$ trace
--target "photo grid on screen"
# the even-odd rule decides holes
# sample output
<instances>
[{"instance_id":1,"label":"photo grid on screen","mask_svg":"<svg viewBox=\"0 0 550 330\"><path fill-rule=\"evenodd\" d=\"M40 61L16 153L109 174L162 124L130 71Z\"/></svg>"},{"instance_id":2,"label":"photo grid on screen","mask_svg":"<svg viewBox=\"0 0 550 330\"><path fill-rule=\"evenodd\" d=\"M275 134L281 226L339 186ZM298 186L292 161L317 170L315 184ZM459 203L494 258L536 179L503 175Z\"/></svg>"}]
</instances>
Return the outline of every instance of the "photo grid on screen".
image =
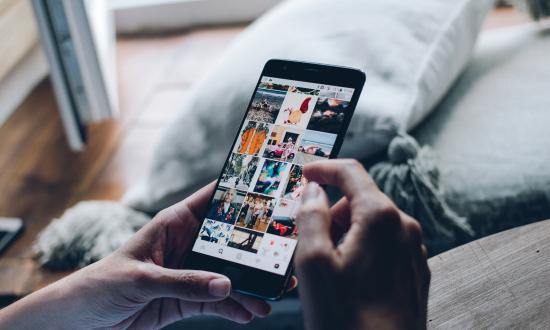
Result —
<instances>
[{"instance_id":1,"label":"photo grid on screen","mask_svg":"<svg viewBox=\"0 0 550 330\"><path fill-rule=\"evenodd\" d=\"M298 231L295 221L303 190L307 182L301 171L306 163L329 158L343 124L345 116L353 94L353 89L267 77L262 76L230 156L223 170L222 175L193 250L253 267L281 274L285 273L295 248Z\"/></svg>"}]
</instances>

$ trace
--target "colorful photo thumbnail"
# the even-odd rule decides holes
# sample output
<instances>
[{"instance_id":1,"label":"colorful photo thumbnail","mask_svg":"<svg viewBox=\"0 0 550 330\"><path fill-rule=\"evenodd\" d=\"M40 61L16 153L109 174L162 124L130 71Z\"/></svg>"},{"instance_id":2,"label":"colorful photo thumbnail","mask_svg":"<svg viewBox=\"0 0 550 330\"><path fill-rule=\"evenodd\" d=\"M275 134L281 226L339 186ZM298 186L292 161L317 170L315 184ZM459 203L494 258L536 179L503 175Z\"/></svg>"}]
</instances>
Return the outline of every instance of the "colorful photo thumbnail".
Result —
<instances>
[{"instance_id":1,"label":"colorful photo thumbnail","mask_svg":"<svg viewBox=\"0 0 550 330\"><path fill-rule=\"evenodd\" d=\"M298 93L289 93L286 96L278 116L274 124L304 129L307 125L312 114L318 97L306 94Z\"/></svg>"},{"instance_id":2,"label":"colorful photo thumbnail","mask_svg":"<svg viewBox=\"0 0 550 330\"><path fill-rule=\"evenodd\" d=\"M245 200L241 208L236 224L236 226L263 232L265 232L272 215L275 204L275 200L273 198L262 195L250 193L246 195Z\"/></svg>"},{"instance_id":3,"label":"colorful photo thumbnail","mask_svg":"<svg viewBox=\"0 0 550 330\"><path fill-rule=\"evenodd\" d=\"M267 230L267 233L280 236L289 238L296 239L298 234L298 230L295 221L299 206L299 202L283 199L281 199L276 207L275 207L272 218Z\"/></svg>"},{"instance_id":4,"label":"colorful photo thumbnail","mask_svg":"<svg viewBox=\"0 0 550 330\"><path fill-rule=\"evenodd\" d=\"M260 83L258 89L265 90L273 90L277 91L286 92L288 91L290 86L285 84L280 84L274 83L270 81L265 81Z\"/></svg>"},{"instance_id":5,"label":"colorful photo thumbnail","mask_svg":"<svg viewBox=\"0 0 550 330\"><path fill-rule=\"evenodd\" d=\"M199 238L204 241L225 245L229 242L230 236L233 229L233 225L206 219L204 222L199 232Z\"/></svg>"},{"instance_id":6,"label":"colorful photo thumbnail","mask_svg":"<svg viewBox=\"0 0 550 330\"><path fill-rule=\"evenodd\" d=\"M229 224L234 224L236 220L245 196L245 192L242 192L235 189L223 187L219 187L215 193L211 206L207 213L206 218Z\"/></svg>"},{"instance_id":7,"label":"colorful photo thumbnail","mask_svg":"<svg viewBox=\"0 0 550 330\"><path fill-rule=\"evenodd\" d=\"M295 157L297 152L297 148L301 139L301 137L304 131L302 130L276 125L272 127L263 153L263 158L278 159L287 162L291 162Z\"/></svg>"},{"instance_id":8,"label":"colorful photo thumbnail","mask_svg":"<svg viewBox=\"0 0 550 330\"><path fill-rule=\"evenodd\" d=\"M304 189L307 183L307 179L302 174L302 165L292 165L285 188L284 187L283 198L291 200L300 200Z\"/></svg>"},{"instance_id":9,"label":"colorful photo thumbnail","mask_svg":"<svg viewBox=\"0 0 550 330\"><path fill-rule=\"evenodd\" d=\"M313 130L337 134L340 132L342 125L344 121L346 112L349 106L349 102L340 100L333 98L326 98L320 97L317 102L307 128L309 130Z\"/></svg>"},{"instance_id":10,"label":"colorful photo thumbnail","mask_svg":"<svg viewBox=\"0 0 550 330\"><path fill-rule=\"evenodd\" d=\"M238 249L253 253L257 253L262 241L264 234L259 232L242 228L235 227L231 235L230 240L227 245L227 246Z\"/></svg>"},{"instance_id":11,"label":"colorful photo thumbnail","mask_svg":"<svg viewBox=\"0 0 550 330\"><path fill-rule=\"evenodd\" d=\"M289 86L264 83L262 83L257 90L255 94L248 113L247 118L254 121L269 123L274 123L279 113Z\"/></svg>"},{"instance_id":12,"label":"colorful photo thumbnail","mask_svg":"<svg viewBox=\"0 0 550 330\"><path fill-rule=\"evenodd\" d=\"M258 166L259 158L253 156L233 153L227 163L221 177L220 186L246 191L248 190Z\"/></svg>"},{"instance_id":13,"label":"colorful photo thumbnail","mask_svg":"<svg viewBox=\"0 0 550 330\"><path fill-rule=\"evenodd\" d=\"M336 134L326 133L317 131L307 130L304 135L301 143L298 149L296 163L304 165L311 162L329 158L335 143L337 136Z\"/></svg>"},{"instance_id":14,"label":"colorful photo thumbnail","mask_svg":"<svg viewBox=\"0 0 550 330\"><path fill-rule=\"evenodd\" d=\"M300 87L294 86L292 86L287 90L292 93L297 93L314 96L318 96L320 92L320 90L312 88Z\"/></svg>"},{"instance_id":15,"label":"colorful photo thumbnail","mask_svg":"<svg viewBox=\"0 0 550 330\"><path fill-rule=\"evenodd\" d=\"M270 125L263 123L252 121L246 121L243 126L242 130L237 141L234 152L242 154L247 154L257 156L260 152L263 146L269 131Z\"/></svg>"},{"instance_id":16,"label":"colorful photo thumbnail","mask_svg":"<svg viewBox=\"0 0 550 330\"><path fill-rule=\"evenodd\" d=\"M278 197L277 193L290 165L287 163L271 160L266 159L264 163L260 172L253 191L259 193L273 197Z\"/></svg>"}]
</instances>

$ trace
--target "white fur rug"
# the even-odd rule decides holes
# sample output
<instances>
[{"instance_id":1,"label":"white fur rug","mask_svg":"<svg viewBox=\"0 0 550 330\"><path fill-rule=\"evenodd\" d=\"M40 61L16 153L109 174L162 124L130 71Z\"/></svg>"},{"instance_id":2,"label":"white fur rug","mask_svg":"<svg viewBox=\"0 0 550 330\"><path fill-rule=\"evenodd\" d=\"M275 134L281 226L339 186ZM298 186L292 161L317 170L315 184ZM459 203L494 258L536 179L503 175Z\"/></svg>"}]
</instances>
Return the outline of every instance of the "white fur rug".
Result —
<instances>
[{"instance_id":1,"label":"white fur rug","mask_svg":"<svg viewBox=\"0 0 550 330\"><path fill-rule=\"evenodd\" d=\"M41 263L50 269L61 270L84 266L100 259L114 251L151 219L144 214L133 210L119 203L103 201L88 201L79 203L65 212L60 218L56 219L39 235L35 246L35 250Z\"/></svg>"}]
</instances>

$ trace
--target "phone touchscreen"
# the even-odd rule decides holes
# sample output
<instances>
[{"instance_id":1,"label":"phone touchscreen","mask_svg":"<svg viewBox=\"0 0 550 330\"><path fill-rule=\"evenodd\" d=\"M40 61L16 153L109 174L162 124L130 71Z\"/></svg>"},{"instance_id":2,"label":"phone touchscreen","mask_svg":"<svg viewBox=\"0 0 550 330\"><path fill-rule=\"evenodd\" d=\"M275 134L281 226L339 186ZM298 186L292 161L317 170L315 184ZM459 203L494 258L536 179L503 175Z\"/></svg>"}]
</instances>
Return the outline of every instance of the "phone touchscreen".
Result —
<instances>
[{"instance_id":1,"label":"phone touchscreen","mask_svg":"<svg viewBox=\"0 0 550 330\"><path fill-rule=\"evenodd\" d=\"M306 179L302 174L303 166L310 162L329 158L344 124L346 114L355 89L310 82L296 81L264 76L260 80L245 118L224 168L193 247L195 252L281 275L285 275L296 246L298 231L295 221Z\"/></svg>"}]
</instances>

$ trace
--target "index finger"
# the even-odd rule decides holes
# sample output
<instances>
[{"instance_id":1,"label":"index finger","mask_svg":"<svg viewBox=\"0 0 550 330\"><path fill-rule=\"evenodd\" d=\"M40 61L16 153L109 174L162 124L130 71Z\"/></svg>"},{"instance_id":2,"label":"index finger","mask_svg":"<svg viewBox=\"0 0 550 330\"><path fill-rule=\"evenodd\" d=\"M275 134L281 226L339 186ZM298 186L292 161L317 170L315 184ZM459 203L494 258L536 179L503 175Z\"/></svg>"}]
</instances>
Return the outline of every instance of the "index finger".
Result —
<instances>
[{"instance_id":1,"label":"index finger","mask_svg":"<svg viewBox=\"0 0 550 330\"><path fill-rule=\"evenodd\" d=\"M380 190L361 164L355 160L328 160L309 164L304 167L304 174L307 179L321 183L337 186L344 194L349 203L349 230L344 242L339 246L343 249L359 249L366 244L375 244L376 240L371 241L368 237L393 235L399 226L399 215L395 206Z\"/></svg>"},{"instance_id":2,"label":"index finger","mask_svg":"<svg viewBox=\"0 0 550 330\"><path fill-rule=\"evenodd\" d=\"M314 181L320 184L327 184L339 187L351 204L352 208L354 203L360 198L366 195L380 192L377 186L367 173L363 166L357 160L351 159L344 159L340 160L332 160L320 161L308 164L304 166L303 173L309 181Z\"/></svg>"}]
</instances>

